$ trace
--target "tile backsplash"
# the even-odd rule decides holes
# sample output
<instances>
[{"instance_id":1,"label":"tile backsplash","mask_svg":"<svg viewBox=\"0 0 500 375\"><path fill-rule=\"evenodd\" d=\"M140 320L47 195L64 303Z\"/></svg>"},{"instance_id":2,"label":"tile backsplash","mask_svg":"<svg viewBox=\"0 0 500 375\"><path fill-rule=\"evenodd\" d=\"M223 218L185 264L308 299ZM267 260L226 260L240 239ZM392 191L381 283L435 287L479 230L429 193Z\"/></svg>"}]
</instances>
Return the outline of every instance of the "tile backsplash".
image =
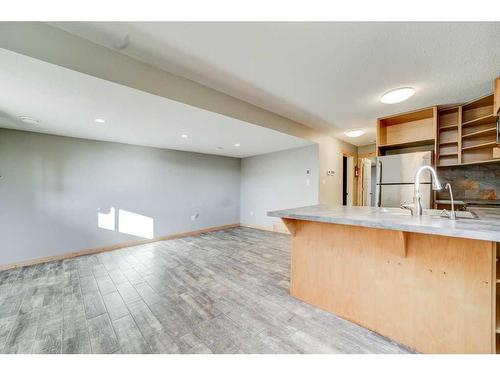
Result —
<instances>
[{"instance_id":1,"label":"tile backsplash","mask_svg":"<svg viewBox=\"0 0 500 375\"><path fill-rule=\"evenodd\" d=\"M442 168L438 169L438 176L444 187L447 182L451 184L455 200L479 200L500 201L500 163L491 163L493 164L474 165ZM437 193L438 199L448 199L449 195L447 191L443 190Z\"/></svg>"}]
</instances>

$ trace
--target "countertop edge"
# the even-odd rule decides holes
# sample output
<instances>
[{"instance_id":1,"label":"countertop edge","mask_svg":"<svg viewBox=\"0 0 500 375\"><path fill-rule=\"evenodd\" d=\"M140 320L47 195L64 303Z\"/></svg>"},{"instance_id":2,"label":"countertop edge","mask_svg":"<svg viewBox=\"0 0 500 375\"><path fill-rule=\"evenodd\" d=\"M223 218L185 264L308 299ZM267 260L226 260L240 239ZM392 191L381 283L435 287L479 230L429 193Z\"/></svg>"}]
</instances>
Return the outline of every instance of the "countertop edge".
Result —
<instances>
[{"instance_id":1,"label":"countertop edge","mask_svg":"<svg viewBox=\"0 0 500 375\"><path fill-rule=\"evenodd\" d=\"M500 242L500 234L490 234L471 229L461 229L455 233L450 233L450 229L446 228L437 228L419 224L411 225L400 224L394 223L386 224L379 222L368 222L362 219L357 219L337 217L311 217L311 215L292 214L284 212L288 210L280 210L276 211L269 211L266 216L291 219L318 222L332 224L336 224L356 226L381 229L401 231L424 234L437 235L475 240L480 240L494 242Z\"/></svg>"}]
</instances>

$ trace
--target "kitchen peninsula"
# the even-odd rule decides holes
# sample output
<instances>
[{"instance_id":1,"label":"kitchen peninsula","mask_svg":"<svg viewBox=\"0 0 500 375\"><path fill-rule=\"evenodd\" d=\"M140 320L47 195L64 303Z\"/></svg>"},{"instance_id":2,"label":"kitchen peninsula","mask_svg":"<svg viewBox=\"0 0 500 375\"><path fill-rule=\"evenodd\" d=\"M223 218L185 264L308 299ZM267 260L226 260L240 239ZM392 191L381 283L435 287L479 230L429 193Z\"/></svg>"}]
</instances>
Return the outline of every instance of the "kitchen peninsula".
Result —
<instances>
[{"instance_id":1,"label":"kitchen peninsula","mask_svg":"<svg viewBox=\"0 0 500 375\"><path fill-rule=\"evenodd\" d=\"M451 220L424 212L422 217L411 216L409 212L397 208L351 207L317 205L306 207L269 212L269 216L280 217L292 235L291 283L290 292L292 296L361 325L421 352L428 353L496 353L500 321L497 291L498 262L497 253L500 238L500 211L493 209L474 209L475 218Z\"/></svg>"}]
</instances>

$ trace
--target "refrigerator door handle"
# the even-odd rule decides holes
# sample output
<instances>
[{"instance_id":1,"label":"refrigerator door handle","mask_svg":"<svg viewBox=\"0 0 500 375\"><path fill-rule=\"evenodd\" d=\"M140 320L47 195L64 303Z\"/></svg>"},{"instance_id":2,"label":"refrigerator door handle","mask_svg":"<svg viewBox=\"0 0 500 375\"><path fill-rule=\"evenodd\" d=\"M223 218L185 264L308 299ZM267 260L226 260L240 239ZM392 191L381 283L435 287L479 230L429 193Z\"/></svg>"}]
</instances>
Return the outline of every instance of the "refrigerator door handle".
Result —
<instances>
[{"instance_id":1,"label":"refrigerator door handle","mask_svg":"<svg viewBox=\"0 0 500 375\"><path fill-rule=\"evenodd\" d=\"M379 171L379 175L378 194L378 207L381 207L382 189L382 163L379 159L378 161Z\"/></svg>"}]
</instances>

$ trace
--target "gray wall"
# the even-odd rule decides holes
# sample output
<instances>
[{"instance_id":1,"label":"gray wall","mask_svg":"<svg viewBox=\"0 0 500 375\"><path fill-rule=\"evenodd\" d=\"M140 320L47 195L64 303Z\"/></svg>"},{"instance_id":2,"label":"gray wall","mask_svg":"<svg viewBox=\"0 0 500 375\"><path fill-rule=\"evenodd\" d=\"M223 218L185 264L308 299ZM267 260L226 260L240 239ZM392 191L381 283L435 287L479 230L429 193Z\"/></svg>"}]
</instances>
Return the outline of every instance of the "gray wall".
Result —
<instances>
[{"instance_id":1,"label":"gray wall","mask_svg":"<svg viewBox=\"0 0 500 375\"><path fill-rule=\"evenodd\" d=\"M0 232L0 264L26 260L140 239L144 237L119 232L119 215L118 210L125 210L148 226L154 219L154 237L201 228L239 222L240 174L240 159L127 145L0 129ZM98 213L107 214L112 207L116 208L115 230L98 228ZM197 213L199 217L193 220L191 216ZM145 215L147 219L133 214Z\"/></svg>"},{"instance_id":2,"label":"gray wall","mask_svg":"<svg viewBox=\"0 0 500 375\"><path fill-rule=\"evenodd\" d=\"M241 196L240 223L272 229L274 223L280 223L280 219L267 217L266 211L317 204L318 202L318 178L319 155L318 144L302 148L266 154L242 159L241 166ZM305 174L307 169L311 171L310 175Z\"/></svg>"}]
</instances>

